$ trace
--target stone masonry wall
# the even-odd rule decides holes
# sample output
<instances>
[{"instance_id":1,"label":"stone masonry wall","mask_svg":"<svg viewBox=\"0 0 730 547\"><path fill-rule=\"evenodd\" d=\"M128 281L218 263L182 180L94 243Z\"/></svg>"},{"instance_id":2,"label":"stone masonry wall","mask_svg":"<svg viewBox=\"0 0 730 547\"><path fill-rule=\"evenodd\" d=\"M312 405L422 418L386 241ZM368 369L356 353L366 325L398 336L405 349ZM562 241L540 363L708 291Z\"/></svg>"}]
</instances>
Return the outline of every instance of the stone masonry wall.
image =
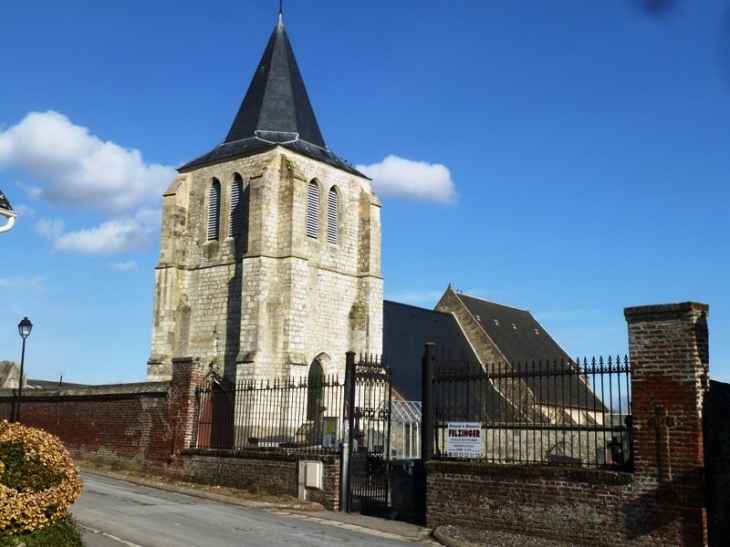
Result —
<instances>
[{"instance_id":1,"label":"stone masonry wall","mask_svg":"<svg viewBox=\"0 0 730 547\"><path fill-rule=\"evenodd\" d=\"M380 270L380 205L365 179L277 146L269 150L202 167L176 177L164 197L160 262L157 268L151 355L148 364L148 379L168 379L173 358L194 358L231 380L255 377L295 376L306 374L306 368L318 357L332 365L328 373L344 372L344 355L348 351L379 354L382 350L382 280ZM247 198L248 223L242 236L229 238L230 186L237 175L242 177ZM213 178L221 182L220 238L207 241L208 202ZM319 237L315 239L306 236L307 189L311 180L319 185ZM338 243L327 243L327 194L335 187L339 200Z\"/></svg>"},{"instance_id":2,"label":"stone masonry wall","mask_svg":"<svg viewBox=\"0 0 730 547\"><path fill-rule=\"evenodd\" d=\"M489 367L487 372L495 370L511 370L512 364L504 356L475 318L458 297L454 290L450 286L435 307L437 311L453 314L472 346L475 353L484 367ZM514 404L525 413L533 412L540 407L535 402L535 398L530 388L522 378L503 378L495 380L495 386L497 390L510 404Z\"/></svg>"},{"instance_id":3,"label":"stone masonry wall","mask_svg":"<svg viewBox=\"0 0 730 547\"><path fill-rule=\"evenodd\" d=\"M475 346L474 349L482 363L486 366L499 365L509 367L510 364L504 357L469 311L459 299L453 289L449 286L447 290L435 307L436 311L453 314L469 341Z\"/></svg>"}]
</instances>

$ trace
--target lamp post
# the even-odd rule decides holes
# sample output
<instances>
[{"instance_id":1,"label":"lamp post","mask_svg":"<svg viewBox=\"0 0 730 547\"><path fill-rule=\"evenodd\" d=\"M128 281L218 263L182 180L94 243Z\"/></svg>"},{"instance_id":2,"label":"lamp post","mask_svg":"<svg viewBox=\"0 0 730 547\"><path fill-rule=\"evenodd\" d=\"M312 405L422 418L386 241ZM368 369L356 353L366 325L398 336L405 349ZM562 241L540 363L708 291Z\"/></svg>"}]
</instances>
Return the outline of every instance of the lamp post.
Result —
<instances>
[{"instance_id":1,"label":"lamp post","mask_svg":"<svg viewBox=\"0 0 730 547\"><path fill-rule=\"evenodd\" d=\"M5 217L6 219L4 226L0 226L0 232L9 231L13 226L15 222L17 215L12 209L9 202L2 192L0 190L0 217Z\"/></svg>"},{"instance_id":2,"label":"lamp post","mask_svg":"<svg viewBox=\"0 0 730 547\"><path fill-rule=\"evenodd\" d=\"M30 334L33 326L30 320L25 316L18 325L19 335L23 338L22 347L19 382L16 407L13 420L14 422L18 422L20 417L20 410L23 386L24 364L25 349L26 339Z\"/></svg>"}]
</instances>

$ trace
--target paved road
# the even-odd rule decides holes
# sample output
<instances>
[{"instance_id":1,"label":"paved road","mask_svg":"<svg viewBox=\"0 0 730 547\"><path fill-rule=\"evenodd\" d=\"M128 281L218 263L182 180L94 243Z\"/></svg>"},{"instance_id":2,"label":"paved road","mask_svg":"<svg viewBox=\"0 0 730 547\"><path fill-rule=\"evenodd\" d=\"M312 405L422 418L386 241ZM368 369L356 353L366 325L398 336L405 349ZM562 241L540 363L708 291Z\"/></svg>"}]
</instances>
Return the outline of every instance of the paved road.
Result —
<instances>
[{"instance_id":1,"label":"paved road","mask_svg":"<svg viewBox=\"0 0 730 547\"><path fill-rule=\"evenodd\" d=\"M226 547L236 546L257 547L317 547L342 543L350 547L372 546L395 547L413 547L415 543L398 538L387 532L369 531L356 525L324 519L316 513L301 515L278 511L253 510L136 485L113 479L91 475L84 475L85 486L82 494L71 511L88 531L85 537L88 547Z\"/></svg>"}]
</instances>

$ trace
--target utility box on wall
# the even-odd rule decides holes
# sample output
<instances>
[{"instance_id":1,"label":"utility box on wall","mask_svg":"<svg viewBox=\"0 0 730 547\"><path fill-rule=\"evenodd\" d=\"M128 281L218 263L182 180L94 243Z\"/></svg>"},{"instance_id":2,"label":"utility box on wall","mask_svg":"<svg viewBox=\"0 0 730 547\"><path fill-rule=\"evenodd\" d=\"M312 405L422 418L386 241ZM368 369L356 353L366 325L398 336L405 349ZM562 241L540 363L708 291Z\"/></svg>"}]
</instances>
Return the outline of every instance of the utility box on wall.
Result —
<instances>
[{"instance_id":1,"label":"utility box on wall","mask_svg":"<svg viewBox=\"0 0 730 547\"><path fill-rule=\"evenodd\" d=\"M321 461L300 461L299 464L298 482L299 488L299 499L302 500L306 499L306 489L311 488L321 490L323 486L323 465Z\"/></svg>"}]
</instances>

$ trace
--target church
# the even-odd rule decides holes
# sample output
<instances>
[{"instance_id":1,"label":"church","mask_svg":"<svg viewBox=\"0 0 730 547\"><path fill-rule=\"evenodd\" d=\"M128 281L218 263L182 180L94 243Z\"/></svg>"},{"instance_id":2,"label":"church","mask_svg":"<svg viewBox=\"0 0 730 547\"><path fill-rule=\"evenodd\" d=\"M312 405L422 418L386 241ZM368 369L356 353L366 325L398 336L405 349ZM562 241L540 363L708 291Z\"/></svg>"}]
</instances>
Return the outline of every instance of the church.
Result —
<instances>
[{"instance_id":1,"label":"church","mask_svg":"<svg viewBox=\"0 0 730 547\"><path fill-rule=\"evenodd\" d=\"M325 143L309 99L280 13L276 24L231 128L221 144L185 165L164 194L160 260L156 269L151 353L147 371L148 381L169 380L175 359L194 357L210 365L210 373L231 381L269 377L299 378L344 373L346 351L376 355L382 352L383 286L380 261L381 243L380 202L370 187L369 179L333 153Z\"/></svg>"},{"instance_id":2,"label":"church","mask_svg":"<svg viewBox=\"0 0 730 547\"><path fill-rule=\"evenodd\" d=\"M326 375L344 376L346 352L379 356L393 369L393 388L403 399L420 400L420 362L425 342L434 342L444 350L457 352L483 367L535 359L554 359L567 363L572 360L528 312L463 295L449 287L434 311L383 300L380 205L368 178L333 153L325 143L280 15L243 100L223 143L185 165L164 194L160 260L156 269L151 353L147 369L147 381L170 380L173 362L193 358L207 365L209 377L230 382L268 378L304 379Z\"/></svg>"}]
</instances>

